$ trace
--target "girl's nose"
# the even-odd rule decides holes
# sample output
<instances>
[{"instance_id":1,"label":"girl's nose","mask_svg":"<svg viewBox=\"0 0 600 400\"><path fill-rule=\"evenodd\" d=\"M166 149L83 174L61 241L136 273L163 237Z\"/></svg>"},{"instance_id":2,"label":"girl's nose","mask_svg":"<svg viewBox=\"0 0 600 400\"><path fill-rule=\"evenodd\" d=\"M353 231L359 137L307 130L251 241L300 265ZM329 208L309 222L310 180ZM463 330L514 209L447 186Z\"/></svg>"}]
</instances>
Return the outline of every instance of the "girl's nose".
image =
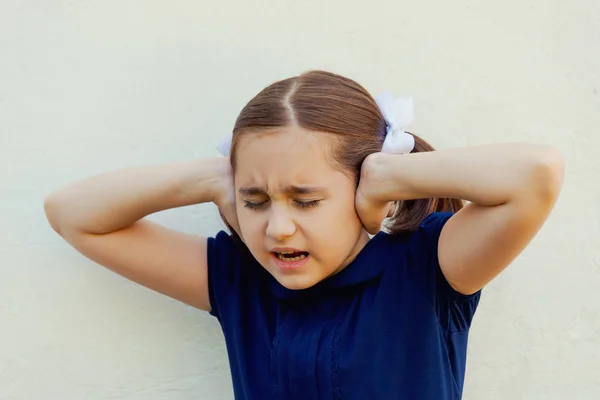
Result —
<instances>
[{"instance_id":1,"label":"girl's nose","mask_svg":"<svg viewBox=\"0 0 600 400\"><path fill-rule=\"evenodd\" d=\"M279 209L276 207L272 207L270 213L266 232L267 236L279 241L293 235L296 230L296 226L294 222L286 212L287 211Z\"/></svg>"}]
</instances>

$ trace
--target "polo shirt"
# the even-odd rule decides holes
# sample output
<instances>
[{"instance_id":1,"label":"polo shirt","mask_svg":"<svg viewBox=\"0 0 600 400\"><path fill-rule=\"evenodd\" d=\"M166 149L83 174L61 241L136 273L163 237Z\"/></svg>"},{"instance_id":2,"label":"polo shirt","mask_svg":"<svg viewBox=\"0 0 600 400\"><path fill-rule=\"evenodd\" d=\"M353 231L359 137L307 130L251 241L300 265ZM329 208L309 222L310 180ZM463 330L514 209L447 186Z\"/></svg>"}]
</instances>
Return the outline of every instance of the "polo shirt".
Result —
<instances>
[{"instance_id":1,"label":"polo shirt","mask_svg":"<svg viewBox=\"0 0 600 400\"><path fill-rule=\"evenodd\" d=\"M461 399L465 375L468 334L481 294L463 295L452 289L440 270L437 252L439 233L452 213L433 213L424 219L416 231L395 235L381 232L373 236L353 261L343 270L308 289L290 290L278 283L250 254L239 247L227 232L221 232L208 240L208 271L211 314L217 318L223 330L227 349L235 398L242 400L385 400L389 399L432 400Z\"/></svg>"}]
</instances>

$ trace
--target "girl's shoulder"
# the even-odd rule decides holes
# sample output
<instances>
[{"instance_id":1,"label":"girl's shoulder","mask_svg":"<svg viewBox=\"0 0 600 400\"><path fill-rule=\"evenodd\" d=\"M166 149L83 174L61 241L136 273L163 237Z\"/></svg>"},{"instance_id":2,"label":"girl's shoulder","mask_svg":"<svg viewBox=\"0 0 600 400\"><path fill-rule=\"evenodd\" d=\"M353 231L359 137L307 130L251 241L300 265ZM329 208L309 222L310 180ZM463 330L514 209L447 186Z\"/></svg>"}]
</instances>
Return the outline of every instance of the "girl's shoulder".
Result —
<instances>
[{"instance_id":1,"label":"girl's shoulder","mask_svg":"<svg viewBox=\"0 0 600 400\"><path fill-rule=\"evenodd\" d=\"M242 286L250 286L264 278L264 270L252 256L249 251L242 243L238 243L232 235L224 231L220 231L213 237L209 237L207 243L207 268L209 291L209 297L211 305L211 314L219 319L221 314L229 307L231 303L235 304L235 297L240 295Z\"/></svg>"},{"instance_id":2,"label":"girl's shoulder","mask_svg":"<svg viewBox=\"0 0 600 400\"><path fill-rule=\"evenodd\" d=\"M373 259L377 258L386 264L386 273L399 275L401 280L409 280L418 283L429 296L438 300L442 298L452 301L469 299L478 297L479 292L474 295L466 296L455 291L450 285L443 274L440 265L438 255L438 245L441 232L446 223L455 214L450 212L434 212L425 217L415 231L392 235L384 233L378 234L375 238L378 242L375 251L370 254Z\"/></svg>"},{"instance_id":3,"label":"girl's shoulder","mask_svg":"<svg viewBox=\"0 0 600 400\"><path fill-rule=\"evenodd\" d=\"M435 212L430 214L422 220L417 229L413 231L392 234L382 231L373 237L368 245L379 252L382 252L390 257L396 257L400 254L410 254L413 258L420 255L429 258L433 255L437 255L437 247L442 229L446 222L452 217L453 213L445 212ZM373 255L373 250L370 255Z\"/></svg>"}]
</instances>

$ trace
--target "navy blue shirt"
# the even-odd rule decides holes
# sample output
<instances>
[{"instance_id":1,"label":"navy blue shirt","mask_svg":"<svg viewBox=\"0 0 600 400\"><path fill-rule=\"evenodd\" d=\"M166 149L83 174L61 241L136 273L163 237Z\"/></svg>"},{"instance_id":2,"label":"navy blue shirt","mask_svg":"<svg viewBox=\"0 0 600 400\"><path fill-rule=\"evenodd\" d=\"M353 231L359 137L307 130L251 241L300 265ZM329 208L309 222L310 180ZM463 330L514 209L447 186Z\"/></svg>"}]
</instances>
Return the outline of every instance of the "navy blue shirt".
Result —
<instances>
[{"instance_id":1,"label":"navy blue shirt","mask_svg":"<svg viewBox=\"0 0 600 400\"><path fill-rule=\"evenodd\" d=\"M468 332L481 292L468 296L453 291L441 272L437 255L437 244L441 229L451 213L434 213L427 217L416 232L392 236L381 231L369 241L353 262L337 274L306 290L289 290L278 283L257 261L241 252L227 233L222 232L208 241L208 267L211 313L219 320L225 337L236 399L361 400L389 399L432 400L461 399L465 371Z\"/></svg>"}]
</instances>

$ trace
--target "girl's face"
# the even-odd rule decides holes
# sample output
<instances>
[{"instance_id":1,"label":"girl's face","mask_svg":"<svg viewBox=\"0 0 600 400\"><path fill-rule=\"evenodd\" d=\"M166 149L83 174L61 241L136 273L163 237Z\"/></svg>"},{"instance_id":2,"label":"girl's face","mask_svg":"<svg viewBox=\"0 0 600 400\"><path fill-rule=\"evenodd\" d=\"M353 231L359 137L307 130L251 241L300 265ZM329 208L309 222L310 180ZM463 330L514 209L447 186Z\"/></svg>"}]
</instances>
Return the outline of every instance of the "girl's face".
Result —
<instances>
[{"instance_id":1,"label":"girl's face","mask_svg":"<svg viewBox=\"0 0 600 400\"><path fill-rule=\"evenodd\" d=\"M322 133L315 133L296 127L288 127L269 133L243 135L237 146L235 180L237 214L242 239L258 262L283 286L294 290L308 288L344 268L353 259L370 239L355 211L355 184L348 176L332 166L327 154L332 147L332 137Z\"/></svg>"}]
</instances>

